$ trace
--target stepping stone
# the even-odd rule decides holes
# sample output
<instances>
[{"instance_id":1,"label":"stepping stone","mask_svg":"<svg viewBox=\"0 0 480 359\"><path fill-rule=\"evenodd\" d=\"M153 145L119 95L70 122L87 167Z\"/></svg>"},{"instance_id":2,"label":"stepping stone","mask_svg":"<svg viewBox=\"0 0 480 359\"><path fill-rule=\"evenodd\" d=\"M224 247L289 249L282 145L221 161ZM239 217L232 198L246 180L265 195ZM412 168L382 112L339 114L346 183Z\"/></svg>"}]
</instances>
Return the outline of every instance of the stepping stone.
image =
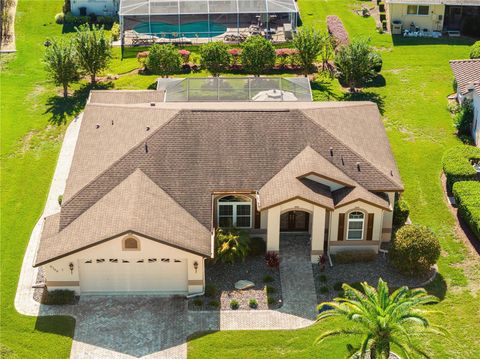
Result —
<instances>
[{"instance_id":1,"label":"stepping stone","mask_svg":"<svg viewBox=\"0 0 480 359\"><path fill-rule=\"evenodd\" d=\"M247 280L240 280L235 283L235 288L239 290L240 290L248 289L253 287L256 285L252 282Z\"/></svg>"}]
</instances>

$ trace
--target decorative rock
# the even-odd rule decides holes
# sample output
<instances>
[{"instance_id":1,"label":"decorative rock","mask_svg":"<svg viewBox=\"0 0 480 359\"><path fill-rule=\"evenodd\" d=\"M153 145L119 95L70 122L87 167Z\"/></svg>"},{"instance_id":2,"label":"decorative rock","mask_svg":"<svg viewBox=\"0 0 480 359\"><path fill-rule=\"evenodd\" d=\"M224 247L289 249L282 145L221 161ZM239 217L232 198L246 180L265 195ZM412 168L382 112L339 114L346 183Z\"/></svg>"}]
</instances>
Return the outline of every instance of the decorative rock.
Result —
<instances>
[{"instance_id":1,"label":"decorative rock","mask_svg":"<svg viewBox=\"0 0 480 359\"><path fill-rule=\"evenodd\" d=\"M235 283L235 288L239 290L243 290L251 288L255 286L256 285L252 282L247 280L240 280Z\"/></svg>"}]
</instances>

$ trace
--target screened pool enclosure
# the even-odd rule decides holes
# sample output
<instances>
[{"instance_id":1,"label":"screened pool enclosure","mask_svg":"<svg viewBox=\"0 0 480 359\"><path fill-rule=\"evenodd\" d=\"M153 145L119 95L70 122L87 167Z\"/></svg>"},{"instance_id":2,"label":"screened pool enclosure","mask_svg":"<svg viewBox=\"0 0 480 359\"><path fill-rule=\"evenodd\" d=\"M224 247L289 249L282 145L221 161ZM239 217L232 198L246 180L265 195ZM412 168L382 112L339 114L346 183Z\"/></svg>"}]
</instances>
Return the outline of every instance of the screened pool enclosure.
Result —
<instances>
[{"instance_id":1,"label":"screened pool enclosure","mask_svg":"<svg viewBox=\"0 0 480 359\"><path fill-rule=\"evenodd\" d=\"M179 39L201 42L213 39L243 39L251 35L262 35L268 38L274 39L276 35L281 35L288 40L297 25L298 17L298 9L295 0L121 0L119 12L122 40L130 38L141 38L151 43Z\"/></svg>"}]
</instances>

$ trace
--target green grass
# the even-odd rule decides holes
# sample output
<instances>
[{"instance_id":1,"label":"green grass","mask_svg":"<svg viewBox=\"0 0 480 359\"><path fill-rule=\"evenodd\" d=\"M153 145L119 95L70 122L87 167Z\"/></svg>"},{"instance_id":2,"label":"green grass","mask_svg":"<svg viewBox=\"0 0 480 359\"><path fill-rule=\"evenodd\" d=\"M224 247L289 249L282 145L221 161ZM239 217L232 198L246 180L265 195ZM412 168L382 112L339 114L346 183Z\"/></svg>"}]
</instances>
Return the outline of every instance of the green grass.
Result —
<instances>
[{"instance_id":1,"label":"green grass","mask_svg":"<svg viewBox=\"0 0 480 359\"><path fill-rule=\"evenodd\" d=\"M434 41L422 39L395 40L395 47L390 35L376 33L373 19L359 17L352 12L353 4L350 0L299 0L303 22L324 29L326 14L340 15L351 36L368 36L383 56L384 66L382 73L384 80L356 95L346 95L336 80L321 78L314 84L314 97L319 100L369 99L377 102L383 113L388 133L406 188L405 195L410 204L412 221L428 225L440 236L443 252L439 265L441 276L429 289L444 299L434 308L445 313L431 315L432 321L445 327L452 334L447 338L424 338L428 349L435 358L480 358L480 345L476 339L480 330L480 299L477 291L480 284L478 258L474 260L468 256L464 246L455 239L453 218L443 201L439 178L441 171L441 157L445 149L457 143L451 118L446 109L446 97L451 91L452 76L447 60L467 57L470 41L441 39ZM16 24L18 53L1 58L1 175L2 188L1 209L1 339L0 352L2 356L29 358L68 358L74 326L73 319L65 317L48 317L34 318L18 315L14 309L13 302L23 255L32 229L43 209L66 123L82 109L89 87L82 84L74 86L76 93L68 102L58 98L59 89L49 83L40 60L44 50L43 43L47 37L61 36L62 27L53 23L53 15L61 10L62 0L20 0ZM318 324L306 329L291 331L257 331L219 332L196 337L189 342L189 358L221 357L226 358L240 357L259 358L273 357L306 358L318 357L341 358L346 354L346 340L332 340L315 347L313 342L320 332L340 324L335 322ZM155 82L156 76L146 76L129 73L140 66L132 55L121 62L119 49L115 49L111 67L106 73L121 74L120 78L105 86L134 89L147 88ZM206 76L205 71L188 76Z\"/></svg>"}]
</instances>

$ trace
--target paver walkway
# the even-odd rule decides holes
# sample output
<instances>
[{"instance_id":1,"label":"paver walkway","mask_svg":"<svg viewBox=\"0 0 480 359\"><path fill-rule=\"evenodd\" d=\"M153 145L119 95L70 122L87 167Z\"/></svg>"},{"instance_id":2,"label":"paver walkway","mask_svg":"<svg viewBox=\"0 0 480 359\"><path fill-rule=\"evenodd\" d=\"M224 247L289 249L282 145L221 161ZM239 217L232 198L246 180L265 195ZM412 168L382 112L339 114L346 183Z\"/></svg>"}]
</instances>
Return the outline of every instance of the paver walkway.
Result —
<instances>
[{"instance_id":1,"label":"paver walkway","mask_svg":"<svg viewBox=\"0 0 480 359\"><path fill-rule=\"evenodd\" d=\"M296 329L313 324L315 304L313 275L308 255L309 247L308 238L302 237L282 238L282 259L280 267L284 299L284 304L280 310L189 312L184 298L164 298L156 296L82 296L78 304L63 306L51 306L41 305L33 299L33 285L36 280L38 270L32 267L39 242L44 217L59 211L58 196L63 193L71 163L81 121L81 116L72 122L66 132L44 212L32 233L23 262L15 299L15 307L19 313L32 316L53 315L69 315L77 319L71 352L71 358L164 358L173 359L187 357L187 337L196 332L214 330Z\"/></svg>"}]
</instances>

